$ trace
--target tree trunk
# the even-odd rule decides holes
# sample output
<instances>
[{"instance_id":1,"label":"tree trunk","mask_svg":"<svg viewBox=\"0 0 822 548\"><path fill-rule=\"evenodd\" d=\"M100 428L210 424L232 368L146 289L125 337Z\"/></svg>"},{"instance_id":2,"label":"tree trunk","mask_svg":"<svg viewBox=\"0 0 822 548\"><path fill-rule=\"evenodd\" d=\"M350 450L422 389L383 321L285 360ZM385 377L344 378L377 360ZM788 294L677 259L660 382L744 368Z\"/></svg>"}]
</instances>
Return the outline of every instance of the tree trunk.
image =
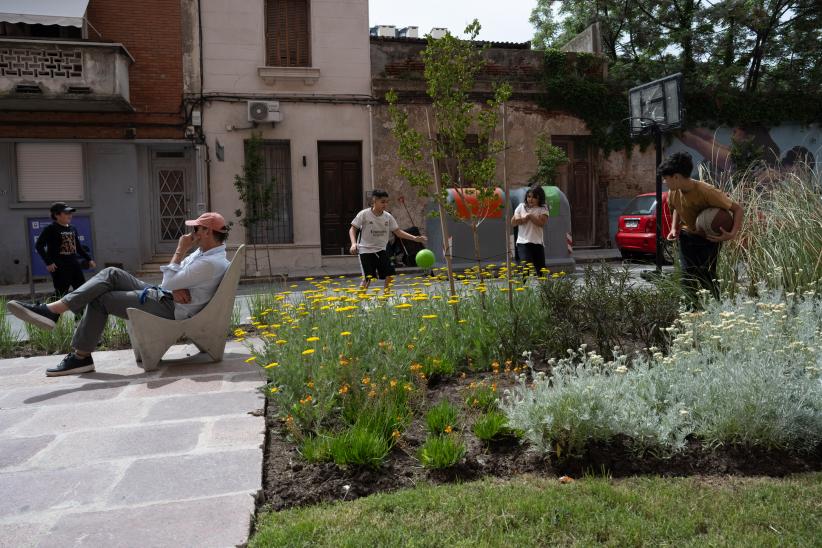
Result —
<instances>
[{"instance_id":1,"label":"tree trunk","mask_svg":"<svg viewBox=\"0 0 822 548\"><path fill-rule=\"evenodd\" d=\"M448 230L446 218L446 213L439 199L441 190L441 186L440 175L436 160L432 154L432 161L434 176L435 191L437 197L438 211L440 219L441 230L443 241L443 253L446 263L449 283L450 293L453 298L456 298L456 292L451 258L450 241L450 234ZM433 141L433 134L427 107L425 111L429 140ZM455 306L455 315L458 315L458 310Z\"/></svg>"}]
</instances>

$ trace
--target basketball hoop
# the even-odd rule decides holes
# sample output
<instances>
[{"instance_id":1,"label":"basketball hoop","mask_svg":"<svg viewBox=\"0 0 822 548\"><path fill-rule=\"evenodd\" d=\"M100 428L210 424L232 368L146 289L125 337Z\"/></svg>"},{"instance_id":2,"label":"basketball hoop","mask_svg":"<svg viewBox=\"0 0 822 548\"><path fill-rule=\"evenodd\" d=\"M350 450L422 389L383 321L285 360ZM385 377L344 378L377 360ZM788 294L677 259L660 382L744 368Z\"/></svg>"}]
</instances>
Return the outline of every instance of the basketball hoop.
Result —
<instances>
[{"instance_id":1,"label":"basketball hoop","mask_svg":"<svg viewBox=\"0 0 822 548\"><path fill-rule=\"evenodd\" d=\"M632 137L644 135L653 130L664 132L683 127L684 111L681 99L682 73L675 74L629 89L630 133Z\"/></svg>"}]
</instances>

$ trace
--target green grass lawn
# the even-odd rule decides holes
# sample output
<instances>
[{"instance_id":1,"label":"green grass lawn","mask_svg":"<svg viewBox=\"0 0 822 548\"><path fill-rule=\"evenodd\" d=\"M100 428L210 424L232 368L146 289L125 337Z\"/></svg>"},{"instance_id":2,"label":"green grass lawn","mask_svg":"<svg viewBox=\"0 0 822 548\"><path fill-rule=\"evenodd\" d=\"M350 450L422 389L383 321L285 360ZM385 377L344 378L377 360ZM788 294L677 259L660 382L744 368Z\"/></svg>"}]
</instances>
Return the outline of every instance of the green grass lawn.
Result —
<instances>
[{"instance_id":1,"label":"green grass lawn","mask_svg":"<svg viewBox=\"0 0 822 548\"><path fill-rule=\"evenodd\" d=\"M563 486L554 478L524 476L507 482L491 479L458 485L429 486L345 502L321 505L262 515L250 547L287 546L532 546L604 544L614 546L819 546L822 541L822 472L783 478L684 478L666 479L649 477L614 480L590 477Z\"/></svg>"}]
</instances>

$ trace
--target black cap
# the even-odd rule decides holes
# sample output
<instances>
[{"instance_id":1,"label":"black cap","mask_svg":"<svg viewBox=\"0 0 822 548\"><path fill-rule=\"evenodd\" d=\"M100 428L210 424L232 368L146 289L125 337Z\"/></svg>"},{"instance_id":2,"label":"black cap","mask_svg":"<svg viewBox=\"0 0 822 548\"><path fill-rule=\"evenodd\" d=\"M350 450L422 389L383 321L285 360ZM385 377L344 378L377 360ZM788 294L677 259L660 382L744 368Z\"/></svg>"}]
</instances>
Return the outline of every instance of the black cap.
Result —
<instances>
[{"instance_id":1,"label":"black cap","mask_svg":"<svg viewBox=\"0 0 822 548\"><path fill-rule=\"evenodd\" d=\"M62 202L56 202L51 205L50 210L51 214L54 215L65 212L72 213L76 211L76 209L67 205L66 203Z\"/></svg>"}]
</instances>

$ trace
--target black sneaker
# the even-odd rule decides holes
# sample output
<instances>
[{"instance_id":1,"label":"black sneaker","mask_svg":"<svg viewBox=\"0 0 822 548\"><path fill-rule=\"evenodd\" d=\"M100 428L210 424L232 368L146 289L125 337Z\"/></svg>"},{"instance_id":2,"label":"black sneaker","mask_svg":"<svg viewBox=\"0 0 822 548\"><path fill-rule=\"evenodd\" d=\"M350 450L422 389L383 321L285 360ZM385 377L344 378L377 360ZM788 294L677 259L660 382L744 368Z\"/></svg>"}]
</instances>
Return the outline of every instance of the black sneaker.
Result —
<instances>
[{"instance_id":1,"label":"black sneaker","mask_svg":"<svg viewBox=\"0 0 822 548\"><path fill-rule=\"evenodd\" d=\"M52 312L43 304L31 304L12 300L7 303L6 307L9 312L18 318L24 321L46 330L51 330L55 327L60 315Z\"/></svg>"},{"instance_id":2,"label":"black sneaker","mask_svg":"<svg viewBox=\"0 0 822 548\"><path fill-rule=\"evenodd\" d=\"M69 353L60 363L57 367L47 369L46 376L50 377L86 373L95 371L94 363L91 355L84 357L77 356L73 353Z\"/></svg>"}]
</instances>

